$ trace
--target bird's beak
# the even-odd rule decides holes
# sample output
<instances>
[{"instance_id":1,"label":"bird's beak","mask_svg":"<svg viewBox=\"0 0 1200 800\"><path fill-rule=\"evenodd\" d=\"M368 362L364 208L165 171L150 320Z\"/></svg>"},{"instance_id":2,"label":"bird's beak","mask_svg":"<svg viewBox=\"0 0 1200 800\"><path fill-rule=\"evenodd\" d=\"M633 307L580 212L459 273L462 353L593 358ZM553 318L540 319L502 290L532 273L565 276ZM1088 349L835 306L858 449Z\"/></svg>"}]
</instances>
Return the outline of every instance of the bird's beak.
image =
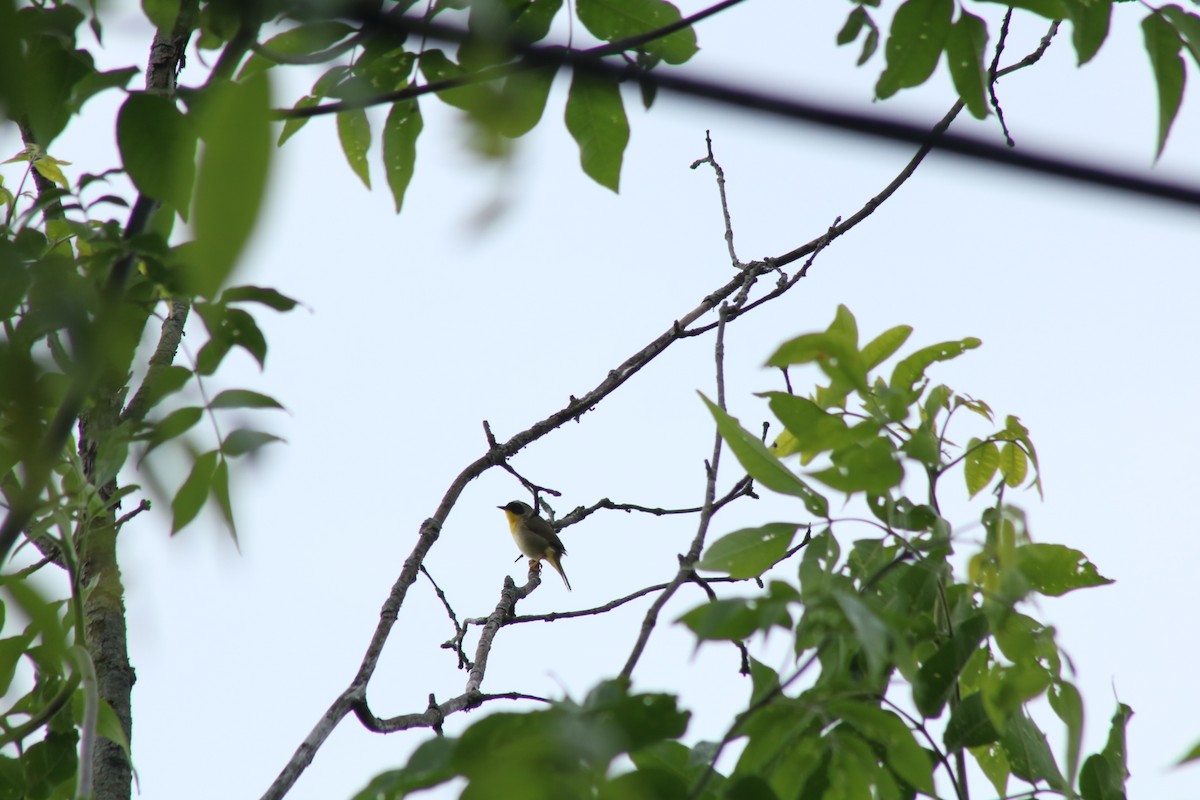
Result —
<instances>
[{"instance_id":1,"label":"bird's beak","mask_svg":"<svg viewBox=\"0 0 1200 800\"><path fill-rule=\"evenodd\" d=\"M505 510L505 506L497 506L497 508L501 510Z\"/></svg>"}]
</instances>

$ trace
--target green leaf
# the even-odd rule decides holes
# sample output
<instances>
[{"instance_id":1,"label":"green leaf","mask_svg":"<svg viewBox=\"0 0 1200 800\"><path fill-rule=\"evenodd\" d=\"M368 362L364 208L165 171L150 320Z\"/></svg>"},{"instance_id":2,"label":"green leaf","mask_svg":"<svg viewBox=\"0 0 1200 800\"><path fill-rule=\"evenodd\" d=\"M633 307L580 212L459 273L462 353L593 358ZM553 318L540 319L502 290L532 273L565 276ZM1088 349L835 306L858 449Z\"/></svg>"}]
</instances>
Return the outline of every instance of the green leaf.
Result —
<instances>
[{"instance_id":1,"label":"green leaf","mask_svg":"<svg viewBox=\"0 0 1200 800\"><path fill-rule=\"evenodd\" d=\"M219 453L215 451L210 451L197 457L189 475L172 500L172 535L180 531L198 515L209 495Z\"/></svg>"},{"instance_id":2,"label":"green leaf","mask_svg":"<svg viewBox=\"0 0 1200 800\"><path fill-rule=\"evenodd\" d=\"M404 768L387 771L376 776L351 800L379 800L383 798L402 798L411 793L439 785L458 775L451 763L457 740L453 738L438 736L422 743L410 756Z\"/></svg>"},{"instance_id":3,"label":"green leaf","mask_svg":"<svg viewBox=\"0 0 1200 800\"><path fill-rule=\"evenodd\" d=\"M303 127L307 124L311 117L288 117L284 122L276 146L281 146ZM301 109L314 107L321 102L317 96L307 95L300 98L294 105L293 109Z\"/></svg>"},{"instance_id":4,"label":"green leaf","mask_svg":"<svg viewBox=\"0 0 1200 800\"><path fill-rule=\"evenodd\" d=\"M1008 797L1007 784L1011 771L1007 759L998 743L976 748L970 750L981 770L993 785L999 797Z\"/></svg>"},{"instance_id":5,"label":"green leaf","mask_svg":"<svg viewBox=\"0 0 1200 800\"><path fill-rule=\"evenodd\" d=\"M1200 742L1197 742L1185 755L1176 762L1176 766L1180 766L1195 761L1200 760Z\"/></svg>"},{"instance_id":6,"label":"green leaf","mask_svg":"<svg viewBox=\"0 0 1200 800\"><path fill-rule=\"evenodd\" d=\"M793 436L799 450L809 458L824 451L842 448L860 441L872 432L849 428L840 415L829 414L808 398L781 392L764 393L769 399L769 406L778 419Z\"/></svg>"},{"instance_id":7,"label":"green leaf","mask_svg":"<svg viewBox=\"0 0 1200 800\"><path fill-rule=\"evenodd\" d=\"M230 408L267 408L284 409L282 405L272 397L248 390L234 390L221 391L209 404L209 409Z\"/></svg>"},{"instance_id":8,"label":"green leaf","mask_svg":"<svg viewBox=\"0 0 1200 800\"><path fill-rule=\"evenodd\" d=\"M983 1L1026 10L1039 15L1048 20L1063 20L1069 15L1063 0L983 0Z\"/></svg>"},{"instance_id":9,"label":"green leaf","mask_svg":"<svg viewBox=\"0 0 1200 800\"><path fill-rule=\"evenodd\" d=\"M1152 12L1142 22L1144 45L1151 62L1159 99L1159 131L1156 158L1161 156L1169 133L1182 101L1185 82L1184 62L1179 52L1181 45L1180 39L1173 27L1158 15Z\"/></svg>"},{"instance_id":10,"label":"green leaf","mask_svg":"<svg viewBox=\"0 0 1200 800\"><path fill-rule=\"evenodd\" d=\"M1109 584L1114 582L1099 574L1094 564L1080 551L1060 545L1059 544L1024 544L1016 550L1017 567L1035 591L1047 596L1060 596L1076 589Z\"/></svg>"},{"instance_id":11,"label":"green leaf","mask_svg":"<svg viewBox=\"0 0 1200 800\"><path fill-rule=\"evenodd\" d=\"M284 55L304 55L327 49L354 33L354 29L344 23L328 20L322 20L303 24L273 36L262 45L265 50ZM254 53L240 71L238 79L243 80L252 75L275 66L275 62L266 56Z\"/></svg>"},{"instance_id":12,"label":"green leaf","mask_svg":"<svg viewBox=\"0 0 1200 800\"><path fill-rule=\"evenodd\" d=\"M988 634L988 624L986 618L981 612L959 622L951 639L942 646L922 664L913 683L913 697L916 707L925 718L933 718L940 715L945 704L952 694L962 668Z\"/></svg>"},{"instance_id":13,"label":"green leaf","mask_svg":"<svg viewBox=\"0 0 1200 800\"><path fill-rule=\"evenodd\" d=\"M678 621L684 623L699 639L722 640L741 640L752 634L756 628L757 616L747 600L737 599L726 599L717 601L696 608L681 616Z\"/></svg>"},{"instance_id":14,"label":"green leaf","mask_svg":"<svg viewBox=\"0 0 1200 800\"><path fill-rule=\"evenodd\" d=\"M182 389L192 377L192 371L185 367L175 365L165 366L158 365L150 368L143 382L141 389L146 399L146 409L154 408L166 397Z\"/></svg>"},{"instance_id":15,"label":"green leaf","mask_svg":"<svg viewBox=\"0 0 1200 800\"><path fill-rule=\"evenodd\" d=\"M876 84L876 94L881 99L886 99L902 88L909 88L921 85L930 77L935 69L951 27L951 18L954 6L953 0L907 0L898 9L893 19L885 49L887 65Z\"/></svg>"},{"instance_id":16,"label":"green leaf","mask_svg":"<svg viewBox=\"0 0 1200 800\"><path fill-rule=\"evenodd\" d=\"M865 9L861 6L856 6L849 14L843 26L839 31L836 37L836 43L840 46L853 42L859 35L868 17Z\"/></svg>"},{"instance_id":17,"label":"green leaf","mask_svg":"<svg viewBox=\"0 0 1200 800\"><path fill-rule=\"evenodd\" d=\"M132 78L140 71L134 67L128 67L102 72L94 72L86 76L74 85L68 104L71 109L77 113L90 98L106 90L115 88L124 89Z\"/></svg>"},{"instance_id":18,"label":"green leaf","mask_svg":"<svg viewBox=\"0 0 1200 800\"><path fill-rule=\"evenodd\" d=\"M1086 760L1080 774L1079 784L1081 797L1085 800L1127 800L1127 796L1124 790L1124 782L1105 759L1100 754L1094 754Z\"/></svg>"},{"instance_id":19,"label":"green leaf","mask_svg":"<svg viewBox=\"0 0 1200 800\"><path fill-rule=\"evenodd\" d=\"M344 155L353 172L357 175L367 188L371 188L369 169L367 157L371 142L370 124L364 109L353 109L337 113L337 131Z\"/></svg>"},{"instance_id":20,"label":"green leaf","mask_svg":"<svg viewBox=\"0 0 1200 800\"><path fill-rule=\"evenodd\" d=\"M830 711L838 718L853 725L863 736L884 746L885 761L889 768L912 787L930 796L934 794L931 762L928 754L917 742L908 726L895 714L865 703L843 700L834 700L830 705Z\"/></svg>"},{"instance_id":21,"label":"green leaf","mask_svg":"<svg viewBox=\"0 0 1200 800\"><path fill-rule=\"evenodd\" d=\"M223 303L244 302L253 302L262 304L278 311L291 311L299 302L284 295L273 289L247 285L226 289L220 297Z\"/></svg>"},{"instance_id":22,"label":"green leaf","mask_svg":"<svg viewBox=\"0 0 1200 800\"><path fill-rule=\"evenodd\" d=\"M964 476L969 495L973 497L980 491L988 486L1000 465L1000 452L995 442L991 441L981 442L973 437L968 443L968 448L964 460Z\"/></svg>"},{"instance_id":23,"label":"green leaf","mask_svg":"<svg viewBox=\"0 0 1200 800\"><path fill-rule=\"evenodd\" d=\"M267 346L265 338L252 316L244 310L213 304L197 304L196 312L203 318L212 338L201 349L196 358L197 372L202 375L209 375L214 373L225 356L233 346L240 346L253 356L261 368L265 365Z\"/></svg>"},{"instance_id":24,"label":"green leaf","mask_svg":"<svg viewBox=\"0 0 1200 800\"><path fill-rule=\"evenodd\" d=\"M887 626L877 613L857 595L836 589L832 594L854 630L857 640L867 658L868 666L872 675L877 676L882 674L890 662L889 658L891 637Z\"/></svg>"},{"instance_id":25,"label":"green leaf","mask_svg":"<svg viewBox=\"0 0 1200 800\"><path fill-rule=\"evenodd\" d=\"M219 83L208 89L211 93L201 111L201 131L206 144L197 178L194 228L196 243L188 269L187 284L195 293L207 297L214 296L230 274L256 223L265 191L270 157L270 88L265 74L259 74L243 84Z\"/></svg>"},{"instance_id":26,"label":"green leaf","mask_svg":"<svg viewBox=\"0 0 1200 800\"><path fill-rule=\"evenodd\" d=\"M703 557L695 566L699 569L727 573L732 577L742 579L760 576L780 559L788 549L799 526L792 523L772 523L757 528L743 529L723 536L708 547Z\"/></svg>"},{"instance_id":27,"label":"green leaf","mask_svg":"<svg viewBox=\"0 0 1200 800\"><path fill-rule=\"evenodd\" d=\"M856 343L841 333L827 331L820 333L806 334L783 343L767 361L767 366L780 367L816 362L832 380L842 382L864 394L869 390L866 379L867 368L861 353L857 350Z\"/></svg>"},{"instance_id":28,"label":"green leaf","mask_svg":"<svg viewBox=\"0 0 1200 800\"><path fill-rule=\"evenodd\" d=\"M160 421L152 426L147 437L147 445L141 456L142 459L161 444L184 433L196 424L202 417L203 409L198 407L185 407L173 411Z\"/></svg>"},{"instance_id":29,"label":"green leaf","mask_svg":"<svg viewBox=\"0 0 1200 800\"><path fill-rule=\"evenodd\" d=\"M282 438L264 432L247 429L237 429L227 435L221 447L221 452L227 457L235 457L253 452L268 444L275 442L284 442Z\"/></svg>"},{"instance_id":30,"label":"green leaf","mask_svg":"<svg viewBox=\"0 0 1200 800\"><path fill-rule=\"evenodd\" d=\"M494 90L486 85L469 83L465 85L436 92L438 98L449 105L477 115L483 114L494 102ZM429 49L422 54L419 64L421 72L429 84L468 76L468 72L448 58L440 49Z\"/></svg>"},{"instance_id":31,"label":"green leaf","mask_svg":"<svg viewBox=\"0 0 1200 800\"><path fill-rule=\"evenodd\" d=\"M1049 702L1058 717L1067 726L1067 783L1073 783L1078 770L1083 731L1083 704L1080 694L1074 685L1066 681L1058 681L1052 686L1048 695Z\"/></svg>"},{"instance_id":32,"label":"green leaf","mask_svg":"<svg viewBox=\"0 0 1200 800\"><path fill-rule=\"evenodd\" d=\"M388 184L393 196L396 212L400 213L405 194L415 170L417 140L423 128L423 119L416 99L394 103L386 120L383 135L383 161Z\"/></svg>"},{"instance_id":33,"label":"green leaf","mask_svg":"<svg viewBox=\"0 0 1200 800\"><path fill-rule=\"evenodd\" d=\"M912 531L925 531L932 530L939 517L930 505L917 505L904 496L894 501L890 495L869 495L868 504L875 516L890 527Z\"/></svg>"},{"instance_id":34,"label":"green leaf","mask_svg":"<svg viewBox=\"0 0 1200 800\"><path fill-rule=\"evenodd\" d=\"M1200 66L1200 16L1194 13L1187 12L1175 4L1160 7L1159 12L1174 26L1183 39L1194 61Z\"/></svg>"},{"instance_id":35,"label":"green leaf","mask_svg":"<svg viewBox=\"0 0 1200 800\"><path fill-rule=\"evenodd\" d=\"M877 438L862 446L853 446L834 452L832 456L833 467L813 473L813 477L831 487L849 494L862 491L877 495L884 494L901 482L904 475L903 468L890 441L884 438Z\"/></svg>"},{"instance_id":36,"label":"green leaf","mask_svg":"<svg viewBox=\"0 0 1200 800\"><path fill-rule=\"evenodd\" d=\"M143 11L149 21L161 32L170 33L174 25L180 9L180 0L142 0Z\"/></svg>"},{"instance_id":37,"label":"green leaf","mask_svg":"<svg viewBox=\"0 0 1200 800\"><path fill-rule=\"evenodd\" d=\"M218 463L213 475L212 484L212 495L216 501L219 510L235 545L238 545L238 537L231 503L229 481L229 468L228 461L222 458Z\"/></svg>"},{"instance_id":38,"label":"green leaf","mask_svg":"<svg viewBox=\"0 0 1200 800\"><path fill-rule=\"evenodd\" d=\"M908 339L914 329L909 325L900 325L883 332L862 348L861 357L867 370L873 369L899 350Z\"/></svg>"},{"instance_id":39,"label":"green leaf","mask_svg":"<svg viewBox=\"0 0 1200 800\"><path fill-rule=\"evenodd\" d=\"M977 692L966 697L953 708L950 719L944 732L943 741L947 749L952 751L964 748L980 747L998 741L999 735L984 707L981 693Z\"/></svg>"},{"instance_id":40,"label":"green leaf","mask_svg":"<svg viewBox=\"0 0 1200 800\"><path fill-rule=\"evenodd\" d=\"M1072 22L1072 39L1078 58L1078 64L1082 65L1092 59L1097 52L1107 36L1112 8L1112 3L1093 0L1065 0L1064 5L1068 16Z\"/></svg>"},{"instance_id":41,"label":"green leaf","mask_svg":"<svg viewBox=\"0 0 1200 800\"><path fill-rule=\"evenodd\" d=\"M195 162L197 137L191 124L169 99L151 94L135 93L128 97L118 113L117 140L125 169L140 192L147 196L168 204L187 220L196 172Z\"/></svg>"},{"instance_id":42,"label":"green leaf","mask_svg":"<svg viewBox=\"0 0 1200 800\"><path fill-rule=\"evenodd\" d=\"M678 620L688 627L701 640L726 640L737 641L747 638L756 631L774 626L791 628L791 620L784 605L777 603L769 603L751 599L734 598L717 600L698 607L682 615Z\"/></svg>"},{"instance_id":43,"label":"green leaf","mask_svg":"<svg viewBox=\"0 0 1200 800\"><path fill-rule=\"evenodd\" d=\"M911 393L917 383L925 378L925 370L934 363L956 358L967 350L979 347L982 341L971 336L962 340L945 342L921 349L903 359L894 369L889 383L890 389L907 394Z\"/></svg>"},{"instance_id":44,"label":"green leaf","mask_svg":"<svg viewBox=\"0 0 1200 800\"><path fill-rule=\"evenodd\" d=\"M1125 781L1129 775L1126 758L1125 728L1133 713L1130 707L1122 703L1118 707L1112 719L1108 739L1104 748L1100 753L1090 756L1085 763L1080 776L1080 787L1082 796L1087 800L1125 800Z\"/></svg>"},{"instance_id":45,"label":"green leaf","mask_svg":"<svg viewBox=\"0 0 1200 800\"><path fill-rule=\"evenodd\" d=\"M947 60L955 88L971 113L980 120L987 116L988 106L986 95L986 71L984 63L984 54L988 39L987 25L983 19L963 11L952 27L945 45Z\"/></svg>"},{"instance_id":46,"label":"green leaf","mask_svg":"<svg viewBox=\"0 0 1200 800\"><path fill-rule=\"evenodd\" d=\"M701 393L701 397L708 407L716 422L718 430L742 465L755 480L774 491L801 498L810 513L823 517L828 517L828 503L825 498L811 489L806 483L784 466L776 456L772 454L762 442L744 429L739 422Z\"/></svg>"},{"instance_id":47,"label":"green leaf","mask_svg":"<svg viewBox=\"0 0 1200 800\"><path fill-rule=\"evenodd\" d=\"M1031 783L1044 780L1056 791L1063 792L1068 788L1066 782L1058 768L1044 734L1029 717L1026 713L1022 712L1012 716L1008 721L1001 735L1001 746L1009 762L1013 774Z\"/></svg>"},{"instance_id":48,"label":"green leaf","mask_svg":"<svg viewBox=\"0 0 1200 800\"><path fill-rule=\"evenodd\" d=\"M1013 489L1019 487L1028 473L1028 462L1024 450L1011 441L1005 443L1000 451L998 468L1004 477L1006 485Z\"/></svg>"},{"instance_id":49,"label":"green leaf","mask_svg":"<svg viewBox=\"0 0 1200 800\"><path fill-rule=\"evenodd\" d=\"M18 664L36 636L36 631L29 630L24 633L0 640L0 695L7 694Z\"/></svg>"},{"instance_id":50,"label":"green leaf","mask_svg":"<svg viewBox=\"0 0 1200 800\"><path fill-rule=\"evenodd\" d=\"M567 128L579 146L581 166L586 174L598 183L614 191L618 191L623 154L629 138L629 127L625 114L617 80L606 76L594 76L578 70L573 76L567 100L565 116Z\"/></svg>"},{"instance_id":51,"label":"green leaf","mask_svg":"<svg viewBox=\"0 0 1200 800\"><path fill-rule=\"evenodd\" d=\"M500 95L500 106L503 111L498 120L498 128L501 134L510 138L517 138L527 133L535 127L543 115L550 89L557 71L557 66L523 70L509 76L505 81Z\"/></svg>"},{"instance_id":52,"label":"green leaf","mask_svg":"<svg viewBox=\"0 0 1200 800\"><path fill-rule=\"evenodd\" d=\"M677 7L663 0L578 0L576 9L579 20L597 38L610 42L654 31L680 21L682 17ZM639 45L638 49L672 64L681 64L690 59L698 50L695 33L691 26Z\"/></svg>"}]
</instances>

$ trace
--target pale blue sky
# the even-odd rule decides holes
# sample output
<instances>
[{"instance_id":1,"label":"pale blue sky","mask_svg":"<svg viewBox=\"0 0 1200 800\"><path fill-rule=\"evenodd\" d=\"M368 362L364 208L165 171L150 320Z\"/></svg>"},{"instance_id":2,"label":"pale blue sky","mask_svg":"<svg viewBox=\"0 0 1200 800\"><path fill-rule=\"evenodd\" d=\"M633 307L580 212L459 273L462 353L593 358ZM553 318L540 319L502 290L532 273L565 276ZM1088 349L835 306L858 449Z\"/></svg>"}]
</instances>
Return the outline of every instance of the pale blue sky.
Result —
<instances>
[{"instance_id":1,"label":"pale blue sky","mask_svg":"<svg viewBox=\"0 0 1200 800\"><path fill-rule=\"evenodd\" d=\"M707 128L726 172L739 253L744 260L782 253L812 238L888 184L912 151L663 95L648 115L627 92L632 134L618 197L585 179L561 118L566 82L560 76L543 121L507 165L486 164L466 151L457 113L429 99L416 174L403 215L395 216L373 148L374 193L367 193L343 162L330 120L316 120L278 152L266 216L234 281L274 286L307 305L288 315L260 315L271 346L265 374L238 356L208 389L243 387L274 394L290 411L255 419L290 442L235 472L242 555L235 553L212 514L170 540L161 514L145 515L122 534L135 688L134 749L143 798L256 797L355 672L385 596L417 534L455 474L485 450L481 419L503 439L556 410L667 327L730 275L713 175L687 166L702 155ZM778 388L777 376L759 366L781 340L827 326L839 302L855 311L864 336L907 322L914 346L974 334L985 346L936 370L935 378L1025 420L1043 461L1046 499L1021 494L1035 540L1081 548L1116 585L1045 601L1030 612L1054 624L1077 669L1088 712L1086 751L1101 748L1116 696L1137 712L1129 727L1132 796L1187 799L1200 795L1200 770L1168 768L1197 739L1194 631L1175 621L1197 605L1197 392L1192 350L1200 332L1196 212L934 155L881 211L824 253L793 292L729 328L726 388L732 412L754 422L767 413L753 392ZM592 413L518 455L513 464L532 480L561 490L560 513L602 498L661 506L698 504L712 426L694 391L712 389L711 339L682 341ZM1095 63L1076 70L1067 25L1042 65L1000 82L1000 97L1017 143L1142 170L1152 163L1156 120L1152 82L1132 4L1116 8L1113 33ZM701 26L701 50L688 71L932 124L953 102L944 65L929 85L872 107L869 96L881 62L856 70L856 50L832 45L849 4L756 0ZM521 608L528 613L589 607L672 576L695 522L607 513L564 533L572 594L550 579ZM483 689L578 697L625 662L645 603L602 618L502 630ZM497 504L523 496L513 479L496 469L468 487L426 563L462 616L483 616L494 607L504 574L523 574ZM462 692L466 677L441 645L452 629L424 580L414 585L369 691L377 716L414 712ZM662 624L634 676L637 690L678 690L694 715L688 741L718 737L749 691L732 648L708 645L693 656L690 634ZM380 770L400 764L427 733L369 735L351 719L341 725L289 796L300 799L349 796ZM112 164L114 93L94 101L53 153L91 171ZM1189 95L1157 174L1200 185L1200 98ZM713 536L747 524L804 517L802 509L765 492L717 517ZM144 63L150 30L131 16L106 32L112 66ZM1021 19L1004 63L1025 54L1045 31L1039 20ZM686 589L666 608L665 623L703 599ZM317 73L274 86L288 105ZM997 137L995 122L962 121L955 130ZM471 225L494 202L503 212L489 228ZM481 716L476 712L446 720L450 735ZM0 131L0 154L18 149L12 131ZM741 475L727 457L722 486ZM196 329L186 343L194 355L204 338ZM166 454L155 463L169 475L176 465Z\"/></svg>"}]
</instances>

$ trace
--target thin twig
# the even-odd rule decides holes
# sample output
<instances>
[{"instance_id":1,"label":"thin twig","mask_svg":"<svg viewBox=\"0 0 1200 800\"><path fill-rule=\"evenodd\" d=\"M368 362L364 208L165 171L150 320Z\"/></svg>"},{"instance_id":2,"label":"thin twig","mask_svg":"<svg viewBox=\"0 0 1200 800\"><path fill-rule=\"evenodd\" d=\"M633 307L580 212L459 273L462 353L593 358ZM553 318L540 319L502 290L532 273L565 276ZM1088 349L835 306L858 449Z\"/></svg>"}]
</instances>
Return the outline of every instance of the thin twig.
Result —
<instances>
[{"instance_id":1,"label":"thin twig","mask_svg":"<svg viewBox=\"0 0 1200 800\"><path fill-rule=\"evenodd\" d=\"M998 99L995 88L1000 57L1001 57L1009 30L1010 23L1014 9L1010 6L1007 10L1003 19L992 62L988 72L989 77L988 84L989 97L1005 138L1006 144L1010 147L1015 147L1015 142L1012 137L1004 119L1003 112Z\"/></svg>"},{"instance_id":2,"label":"thin twig","mask_svg":"<svg viewBox=\"0 0 1200 800\"><path fill-rule=\"evenodd\" d=\"M276 119L300 119L399 102L460 87L495 81L523 71L528 71L543 65L523 60L478 70L473 73L375 95L313 106L276 110L273 115ZM655 30L578 51L572 51L569 36L567 47L553 46L594 60L636 49L650 42L691 26L745 0L723 0L713 6ZM420 21L419 29L422 36L422 52L426 38L439 27L427 13ZM573 15L568 15L568 22L572 21ZM375 20L363 20L368 23Z\"/></svg>"},{"instance_id":3,"label":"thin twig","mask_svg":"<svg viewBox=\"0 0 1200 800\"><path fill-rule=\"evenodd\" d=\"M675 576L646 612L635 644L620 674L621 679L628 681L641 656L656 625L660 612L682 583L688 580L693 573L693 568L702 551L710 521L714 512L715 489L723 440L718 430L714 435L713 455L706 467L705 498L694 538L687 554L680 557L679 568ZM724 342L725 322L728 310L727 305L721 305L718 316L718 325L714 353L716 365L717 402L720 407L725 408L724 363Z\"/></svg>"},{"instance_id":4,"label":"thin twig","mask_svg":"<svg viewBox=\"0 0 1200 800\"><path fill-rule=\"evenodd\" d=\"M725 231L724 235L732 265L736 268L744 270L745 266L737 257L734 242L731 217L728 204L726 190L726 181L724 171L715 158L712 147L711 131L706 130L706 144L707 154L704 158L694 161L689 168L693 170L706 163L710 165L715 172L724 224Z\"/></svg>"}]
</instances>

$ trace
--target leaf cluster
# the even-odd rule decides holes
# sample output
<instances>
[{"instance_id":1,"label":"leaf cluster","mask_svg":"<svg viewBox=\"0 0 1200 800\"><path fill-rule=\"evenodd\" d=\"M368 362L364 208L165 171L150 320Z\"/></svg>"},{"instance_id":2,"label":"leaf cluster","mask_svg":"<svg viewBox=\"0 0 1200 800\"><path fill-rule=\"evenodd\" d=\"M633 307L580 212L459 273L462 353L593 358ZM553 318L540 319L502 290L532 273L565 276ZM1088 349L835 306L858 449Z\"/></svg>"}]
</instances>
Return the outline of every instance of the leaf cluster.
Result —
<instances>
[{"instance_id":1,"label":"leaf cluster","mask_svg":"<svg viewBox=\"0 0 1200 800\"><path fill-rule=\"evenodd\" d=\"M973 115L982 120L989 112L989 85L996 79L985 62L990 35L986 19L967 10L969 4L943 0L905 0L895 5L884 47L885 65L875 86L876 98L885 99L904 89L920 86L929 80L944 55L956 92ZM1149 6L1141 22L1144 46L1151 66L1158 97L1158 131L1156 155L1161 155L1182 101L1186 77L1185 51L1196 66L1200 66L1200 15L1175 4L1158 7ZM1072 43L1080 66L1092 60L1108 37L1114 5L1120 0L1021 0L1001 3L1014 10L1055 23L1069 21L1072 27ZM882 32L870 9L882 9L883 0L854 0L855 6L836 36L838 46L862 40L858 66L866 64L878 50ZM1000 0L975 0L976 11L981 3L994 6Z\"/></svg>"}]
</instances>

